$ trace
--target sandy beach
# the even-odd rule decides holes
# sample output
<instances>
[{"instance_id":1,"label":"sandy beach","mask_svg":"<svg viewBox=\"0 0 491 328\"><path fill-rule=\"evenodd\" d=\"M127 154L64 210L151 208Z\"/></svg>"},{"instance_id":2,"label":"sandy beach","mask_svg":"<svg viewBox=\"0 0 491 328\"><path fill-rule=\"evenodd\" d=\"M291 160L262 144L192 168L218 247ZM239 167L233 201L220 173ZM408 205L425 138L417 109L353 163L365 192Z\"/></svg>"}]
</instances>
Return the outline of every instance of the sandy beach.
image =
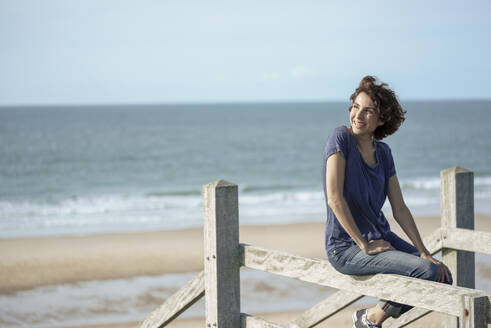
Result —
<instances>
[{"instance_id":1,"label":"sandy beach","mask_svg":"<svg viewBox=\"0 0 491 328\"><path fill-rule=\"evenodd\" d=\"M194 272L202 270L203 264L202 258L203 248L202 228L180 230L122 234L110 234L79 236L2 239L0 243L0 294L8 294L41 286L56 285L75 282L161 275L168 273ZM305 256L326 259L323 244L324 222L272 225L242 226L240 230L240 242L284 251ZM416 223L423 237L429 234L440 225L439 217L416 217ZM345 326L350 324L349 314L354 310L351 306L325 322L326 326ZM261 313L260 316L266 319L279 322L287 322L301 312ZM190 327L203 326L203 318L185 318L177 320L168 327ZM491 216L476 215L476 230L491 231ZM441 316L435 312L415 325L429 327L438 322ZM491 279L491 266L479 264L476 269L477 274ZM392 230L407 240L407 238L395 222L389 218ZM126 323L90 327L133 327L137 323Z\"/></svg>"}]
</instances>

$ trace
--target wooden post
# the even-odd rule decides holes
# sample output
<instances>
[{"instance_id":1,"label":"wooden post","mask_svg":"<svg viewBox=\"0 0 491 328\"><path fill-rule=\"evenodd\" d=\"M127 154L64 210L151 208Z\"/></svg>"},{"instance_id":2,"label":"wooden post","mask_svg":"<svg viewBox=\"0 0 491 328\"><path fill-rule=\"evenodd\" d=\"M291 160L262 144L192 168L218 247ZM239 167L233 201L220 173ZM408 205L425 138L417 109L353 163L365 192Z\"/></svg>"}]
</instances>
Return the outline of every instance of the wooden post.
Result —
<instances>
[{"instance_id":1,"label":"wooden post","mask_svg":"<svg viewBox=\"0 0 491 328\"><path fill-rule=\"evenodd\" d=\"M204 208L204 255L205 291L206 327L219 328L240 327L240 277L238 205L238 186L222 180L218 180L203 186Z\"/></svg>"},{"instance_id":2,"label":"wooden post","mask_svg":"<svg viewBox=\"0 0 491 328\"><path fill-rule=\"evenodd\" d=\"M441 180L441 226L444 228L457 228L474 229L474 180L473 172L457 166L443 170L440 174ZM448 266L452 273L454 285L464 287L475 289L475 261L474 252L455 250L443 248L442 253L443 262ZM446 316L445 328L455 328L459 327L459 321L458 317Z\"/></svg>"},{"instance_id":3,"label":"wooden post","mask_svg":"<svg viewBox=\"0 0 491 328\"><path fill-rule=\"evenodd\" d=\"M488 327L487 321L488 309L489 300L487 296L463 296L463 312L459 319L461 324L461 328L484 328Z\"/></svg>"}]
</instances>

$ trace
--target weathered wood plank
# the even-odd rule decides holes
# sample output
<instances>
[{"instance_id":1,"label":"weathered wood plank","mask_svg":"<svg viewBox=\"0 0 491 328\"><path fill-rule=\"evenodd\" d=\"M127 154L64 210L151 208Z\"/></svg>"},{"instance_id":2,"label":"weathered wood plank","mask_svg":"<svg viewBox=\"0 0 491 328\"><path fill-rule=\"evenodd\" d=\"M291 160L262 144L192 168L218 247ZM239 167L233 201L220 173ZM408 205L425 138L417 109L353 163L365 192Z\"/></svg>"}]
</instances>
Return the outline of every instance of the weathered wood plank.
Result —
<instances>
[{"instance_id":1,"label":"weathered wood plank","mask_svg":"<svg viewBox=\"0 0 491 328\"><path fill-rule=\"evenodd\" d=\"M194 278L170 297L158 308L151 313L139 326L141 328L159 328L165 326L180 315L183 312L204 296L205 291L204 288L204 271L202 271Z\"/></svg>"},{"instance_id":2,"label":"weathered wood plank","mask_svg":"<svg viewBox=\"0 0 491 328\"><path fill-rule=\"evenodd\" d=\"M487 254L491 254L491 233L460 228L443 228L442 231L443 247L448 248L473 252L477 252Z\"/></svg>"},{"instance_id":3,"label":"weathered wood plank","mask_svg":"<svg viewBox=\"0 0 491 328\"><path fill-rule=\"evenodd\" d=\"M286 325L277 324L277 323L270 322L266 320L243 313L242 312L240 316L241 322L241 328L290 328L290 326Z\"/></svg>"},{"instance_id":4,"label":"weathered wood plank","mask_svg":"<svg viewBox=\"0 0 491 328\"><path fill-rule=\"evenodd\" d=\"M464 305L462 313L459 317L460 328L487 328L487 310L489 307L489 298L486 296L473 296L463 295L463 305Z\"/></svg>"},{"instance_id":5,"label":"weathered wood plank","mask_svg":"<svg viewBox=\"0 0 491 328\"><path fill-rule=\"evenodd\" d=\"M462 228L474 230L474 180L473 172L457 166L443 170L440 174L441 180L441 227L444 229ZM473 252L444 248L442 249L442 260L448 267L452 273L454 285L470 288L475 288L475 257ZM459 328L459 318L447 316L445 320L445 327L450 328Z\"/></svg>"},{"instance_id":6,"label":"weathered wood plank","mask_svg":"<svg viewBox=\"0 0 491 328\"><path fill-rule=\"evenodd\" d=\"M414 308L412 309L396 319L392 318L387 319L383 324L383 328L396 328L403 327L432 312L433 311L425 309L419 308Z\"/></svg>"},{"instance_id":7,"label":"weathered wood plank","mask_svg":"<svg viewBox=\"0 0 491 328\"><path fill-rule=\"evenodd\" d=\"M218 180L203 186L204 206L204 249L205 295L206 326L219 328L236 327L240 326L240 278L238 202L238 186L222 180Z\"/></svg>"},{"instance_id":8,"label":"weathered wood plank","mask_svg":"<svg viewBox=\"0 0 491 328\"><path fill-rule=\"evenodd\" d=\"M487 320L488 324L491 324L491 296L488 296L488 307Z\"/></svg>"},{"instance_id":9,"label":"weathered wood plank","mask_svg":"<svg viewBox=\"0 0 491 328\"><path fill-rule=\"evenodd\" d=\"M443 246L442 241L442 237L441 228L438 228L429 235L423 239L424 244L429 252L433 255L441 250Z\"/></svg>"},{"instance_id":10,"label":"weathered wood plank","mask_svg":"<svg viewBox=\"0 0 491 328\"><path fill-rule=\"evenodd\" d=\"M322 285L356 293L363 291L364 295L385 299L458 316L461 312L462 306L462 299L455 296L464 294L473 295L485 295L482 291L459 287L392 274L383 274L359 276L341 274L331 267L330 262L317 259L308 258L291 254L249 245L241 244L242 252L242 264L247 267Z\"/></svg>"},{"instance_id":11,"label":"weathered wood plank","mask_svg":"<svg viewBox=\"0 0 491 328\"><path fill-rule=\"evenodd\" d=\"M306 311L300 316L292 322L293 325L302 328L309 328L313 327L317 325L338 312L356 301L364 296L360 294L351 292L343 291L337 291L336 293L330 296L321 302L310 309Z\"/></svg>"},{"instance_id":12,"label":"weathered wood plank","mask_svg":"<svg viewBox=\"0 0 491 328\"><path fill-rule=\"evenodd\" d=\"M459 228L474 229L474 177L472 171L457 166L440 171L441 185L441 228Z\"/></svg>"}]
</instances>

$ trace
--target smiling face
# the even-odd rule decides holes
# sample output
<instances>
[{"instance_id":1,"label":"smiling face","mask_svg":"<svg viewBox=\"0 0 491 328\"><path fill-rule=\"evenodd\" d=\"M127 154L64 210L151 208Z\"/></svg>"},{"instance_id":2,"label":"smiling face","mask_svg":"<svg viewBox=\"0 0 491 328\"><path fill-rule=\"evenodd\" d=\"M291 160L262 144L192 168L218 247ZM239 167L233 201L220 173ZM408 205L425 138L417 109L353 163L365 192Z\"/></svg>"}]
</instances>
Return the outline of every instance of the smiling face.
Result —
<instances>
[{"instance_id":1,"label":"smiling face","mask_svg":"<svg viewBox=\"0 0 491 328\"><path fill-rule=\"evenodd\" d=\"M384 122L380 120L379 111L372 100L365 92L361 92L355 99L350 109L350 122L353 134L356 136L360 136L365 135L373 136L374 132L378 126L384 125Z\"/></svg>"}]
</instances>

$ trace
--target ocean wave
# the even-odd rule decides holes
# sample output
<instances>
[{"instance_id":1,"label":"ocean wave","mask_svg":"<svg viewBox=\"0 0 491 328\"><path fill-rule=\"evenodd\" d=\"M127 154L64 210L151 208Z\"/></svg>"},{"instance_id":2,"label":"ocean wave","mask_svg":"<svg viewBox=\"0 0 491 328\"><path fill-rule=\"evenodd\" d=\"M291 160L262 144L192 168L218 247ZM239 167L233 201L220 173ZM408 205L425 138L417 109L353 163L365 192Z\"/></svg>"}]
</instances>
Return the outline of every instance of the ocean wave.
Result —
<instances>
[{"instance_id":1,"label":"ocean wave","mask_svg":"<svg viewBox=\"0 0 491 328\"><path fill-rule=\"evenodd\" d=\"M244 186L239 185L238 187L240 193L252 193L270 191L278 191L298 189L298 186L290 185L242 185ZM189 189L187 190L181 190L159 191L154 191L146 193L145 196L150 197L180 196L194 196L203 194L201 189Z\"/></svg>"},{"instance_id":2,"label":"ocean wave","mask_svg":"<svg viewBox=\"0 0 491 328\"><path fill-rule=\"evenodd\" d=\"M474 183L475 187L491 187L491 176L478 176L474 178Z\"/></svg>"},{"instance_id":3,"label":"ocean wave","mask_svg":"<svg viewBox=\"0 0 491 328\"><path fill-rule=\"evenodd\" d=\"M322 191L293 191L289 192L278 192L263 194L250 194L240 195L240 200L239 200L241 204L258 204L275 202L282 201L303 201L322 200L324 196L323 195Z\"/></svg>"},{"instance_id":4,"label":"ocean wave","mask_svg":"<svg viewBox=\"0 0 491 328\"><path fill-rule=\"evenodd\" d=\"M164 202L149 201L140 199L137 197L129 197L114 195L104 195L106 196L78 197L70 197L65 199L55 200L49 199L42 201L0 201L0 214L5 215L14 214L23 215L27 217L36 216L84 215L89 215L100 214L123 211L131 211L147 209L165 209L168 205Z\"/></svg>"},{"instance_id":5,"label":"ocean wave","mask_svg":"<svg viewBox=\"0 0 491 328\"><path fill-rule=\"evenodd\" d=\"M148 193L141 195L125 195L71 196L64 199L49 199L32 201L0 200L0 220L16 220L21 217L27 219L41 217L54 218L58 217L95 216L101 215L114 216L118 215L124 217L125 215L160 211L164 213L174 212L186 209L202 209L202 195L191 194L179 195L175 193L168 193L165 197L161 194L157 197L148 197ZM279 192L260 194L239 194L239 201L241 205L258 205L276 207L275 204L289 204L323 200L323 195L321 191L293 191L289 192Z\"/></svg>"},{"instance_id":6,"label":"ocean wave","mask_svg":"<svg viewBox=\"0 0 491 328\"><path fill-rule=\"evenodd\" d=\"M25 236L48 235L83 234L92 233L143 231L159 229L176 229L199 225L202 219L202 202L201 197L184 197L150 198L138 195L102 195L98 196L74 197L55 200L49 199L42 201L26 201L0 200L0 237L16 237Z\"/></svg>"},{"instance_id":7,"label":"ocean wave","mask_svg":"<svg viewBox=\"0 0 491 328\"><path fill-rule=\"evenodd\" d=\"M440 177L419 177L415 178L400 178L401 189L429 190L434 189L440 189L441 181ZM476 190L491 188L491 176L479 176L474 178L474 186Z\"/></svg>"},{"instance_id":8,"label":"ocean wave","mask_svg":"<svg viewBox=\"0 0 491 328\"><path fill-rule=\"evenodd\" d=\"M270 191L286 191L290 190L299 189L299 186L289 185L242 185L244 186L238 185L239 192L244 193L250 193ZM188 196L201 195L202 192L201 189L190 189L188 190L179 190L161 191L157 191L149 192L145 194L148 197L154 197L177 196Z\"/></svg>"},{"instance_id":9,"label":"ocean wave","mask_svg":"<svg viewBox=\"0 0 491 328\"><path fill-rule=\"evenodd\" d=\"M132 194L72 195L62 198L48 198L41 200L0 200L0 237L11 237L45 235L83 234L105 232L122 232L175 229L203 226L203 200L199 190L188 189L179 191L164 191L136 192ZM313 187L284 190L270 190L262 188L246 192L239 191L240 224L278 224L290 222L321 221L325 219L326 208L322 188ZM434 178L402 179L405 200L415 215L439 213L440 200L439 179ZM475 178L476 212L491 213L491 207L487 205L491 199L491 177L484 176ZM388 210L389 205L387 200L384 210Z\"/></svg>"},{"instance_id":10,"label":"ocean wave","mask_svg":"<svg viewBox=\"0 0 491 328\"><path fill-rule=\"evenodd\" d=\"M440 178L430 177L419 177L421 178L409 179L401 179L400 185L401 184L401 189L439 189L440 187Z\"/></svg>"},{"instance_id":11,"label":"ocean wave","mask_svg":"<svg viewBox=\"0 0 491 328\"><path fill-rule=\"evenodd\" d=\"M149 192L144 195L147 197L155 197L176 196L192 196L201 195L201 190L197 189L191 189L189 190L185 190L165 191L161 191Z\"/></svg>"},{"instance_id":12,"label":"ocean wave","mask_svg":"<svg viewBox=\"0 0 491 328\"><path fill-rule=\"evenodd\" d=\"M247 193L249 192L264 191L281 190L285 190L298 189L298 186L290 185L246 185L242 187L239 186L241 192L242 191Z\"/></svg>"}]
</instances>

